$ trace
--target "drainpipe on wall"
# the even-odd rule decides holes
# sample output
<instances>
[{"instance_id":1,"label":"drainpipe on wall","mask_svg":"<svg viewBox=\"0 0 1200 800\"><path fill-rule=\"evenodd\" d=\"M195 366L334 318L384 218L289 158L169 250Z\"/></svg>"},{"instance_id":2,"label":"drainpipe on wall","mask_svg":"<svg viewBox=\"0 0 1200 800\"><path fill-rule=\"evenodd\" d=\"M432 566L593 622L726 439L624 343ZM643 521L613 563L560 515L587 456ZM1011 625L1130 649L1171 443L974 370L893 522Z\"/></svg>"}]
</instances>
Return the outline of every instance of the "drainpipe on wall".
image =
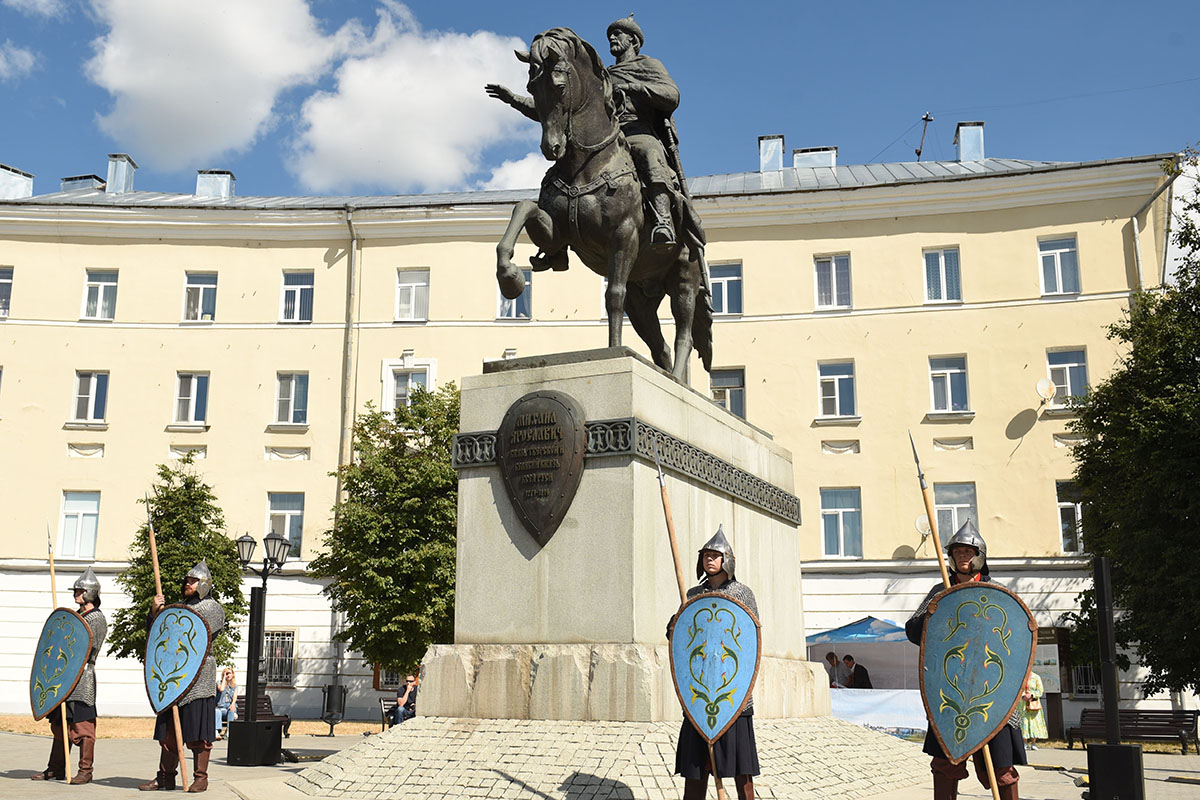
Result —
<instances>
[{"instance_id":1,"label":"drainpipe on wall","mask_svg":"<svg viewBox=\"0 0 1200 800\"><path fill-rule=\"evenodd\" d=\"M1161 194L1172 186L1179 172L1177 171L1169 177L1131 217L1131 222L1133 233L1133 243L1136 271L1136 283L1135 290L1141 290L1143 286L1143 266L1140 243L1140 226L1137 218L1145 213ZM1164 254L1167 249L1164 241ZM1169 203L1167 216L1169 218ZM1163 268L1165 271L1165 259Z\"/></svg>"},{"instance_id":2,"label":"drainpipe on wall","mask_svg":"<svg viewBox=\"0 0 1200 800\"><path fill-rule=\"evenodd\" d=\"M352 430L355 405L355 328L355 311L358 301L357 253L360 240L353 223L353 207L345 206L345 218L350 238L347 254L347 266L345 319L342 360L342 390L340 415L338 464L335 503L340 503L343 498L343 482L340 469L351 462Z\"/></svg>"}]
</instances>

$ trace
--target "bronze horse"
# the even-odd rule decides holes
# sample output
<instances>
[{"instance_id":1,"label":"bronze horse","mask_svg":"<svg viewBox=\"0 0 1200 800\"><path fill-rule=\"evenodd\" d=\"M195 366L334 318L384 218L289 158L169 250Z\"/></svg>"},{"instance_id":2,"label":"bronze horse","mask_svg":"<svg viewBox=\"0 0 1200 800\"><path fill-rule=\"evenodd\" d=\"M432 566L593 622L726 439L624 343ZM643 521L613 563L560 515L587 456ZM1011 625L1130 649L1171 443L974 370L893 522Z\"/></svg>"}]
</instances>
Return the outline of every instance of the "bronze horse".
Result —
<instances>
[{"instance_id":1,"label":"bronze horse","mask_svg":"<svg viewBox=\"0 0 1200 800\"><path fill-rule=\"evenodd\" d=\"M516 241L522 229L545 254L556 254L569 245L590 269L607 278L606 303L610 346L620 346L624 313L648 347L655 363L683 383L694 343L706 370L712 369L712 305L703 259L703 232L689 202L674 202L676 228L683 243L666 246L649 244L652 221L644 212L642 190L626 140L620 129L609 76L594 48L571 30L556 27L534 37L530 51L516 56L530 65L528 86L542 128L541 151L553 163L543 180L538 202L519 201L497 249L497 279L503 296L513 300L526 289L522 271L512 263ZM659 323L658 308L665 294L670 296L675 326L675 350L668 349Z\"/></svg>"}]
</instances>

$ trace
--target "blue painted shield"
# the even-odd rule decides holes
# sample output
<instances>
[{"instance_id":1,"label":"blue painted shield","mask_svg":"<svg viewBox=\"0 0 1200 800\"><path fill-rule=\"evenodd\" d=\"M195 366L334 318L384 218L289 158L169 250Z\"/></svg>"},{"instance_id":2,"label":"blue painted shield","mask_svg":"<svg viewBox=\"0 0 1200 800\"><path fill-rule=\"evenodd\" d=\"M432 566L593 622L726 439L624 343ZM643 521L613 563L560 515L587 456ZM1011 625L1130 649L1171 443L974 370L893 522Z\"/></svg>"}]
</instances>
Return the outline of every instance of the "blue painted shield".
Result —
<instances>
[{"instance_id":1,"label":"blue painted shield","mask_svg":"<svg viewBox=\"0 0 1200 800\"><path fill-rule=\"evenodd\" d=\"M972 582L952 587L932 600L921 646L921 693L929 720L944 753L952 763L960 763L982 747L1005 725L1018 701L1032 665L1037 636L1037 624L1027 606L1011 591L993 583Z\"/></svg>"},{"instance_id":2,"label":"blue painted shield","mask_svg":"<svg viewBox=\"0 0 1200 800\"><path fill-rule=\"evenodd\" d=\"M35 720L41 720L54 710L70 695L83 673L92 645L92 630L76 611L59 607L49 615L43 627L35 653L30 681L30 696L32 712Z\"/></svg>"},{"instance_id":3,"label":"blue painted shield","mask_svg":"<svg viewBox=\"0 0 1200 800\"><path fill-rule=\"evenodd\" d=\"M144 675L150 703L156 714L171 707L187 692L198 677L200 668L210 649L211 634L203 618L185 605L169 605L153 621L148 635L144 665Z\"/></svg>"},{"instance_id":4,"label":"blue painted shield","mask_svg":"<svg viewBox=\"0 0 1200 800\"><path fill-rule=\"evenodd\" d=\"M699 733L709 742L719 739L739 715L753 688L757 674L761 649L761 633L758 620L747 607L726 595L706 592L691 599L678 611L669 642L673 682L685 714Z\"/></svg>"}]
</instances>

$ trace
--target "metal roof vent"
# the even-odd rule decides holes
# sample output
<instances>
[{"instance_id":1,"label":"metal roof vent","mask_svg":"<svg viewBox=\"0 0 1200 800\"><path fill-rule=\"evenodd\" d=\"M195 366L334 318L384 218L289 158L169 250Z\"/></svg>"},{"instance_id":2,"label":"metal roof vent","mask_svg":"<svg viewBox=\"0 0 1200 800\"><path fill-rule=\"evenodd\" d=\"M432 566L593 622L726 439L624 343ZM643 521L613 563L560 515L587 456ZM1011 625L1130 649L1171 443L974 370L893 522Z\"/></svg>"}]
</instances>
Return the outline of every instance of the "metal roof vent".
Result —
<instances>
[{"instance_id":1,"label":"metal roof vent","mask_svg":"<svg viewBox=\"0 0 1200 800\"><path fill-rule=\"evenodd\" d=\"M65 177L61 179L60 190L63 192L75 191L83 189L92 190L104 190L106 186L106 181L95 174L73 176Z\"/></svg>"},{"instance_id":2,"label":"metal roof vent","mask_svg":"<svg viewBox=\"0 0 1200 800\"><path fill-rule=\"evenodd\" d=\"M234 186L237 179L232 172L227 170L212 169L198 171L195 194L198 197L229 199L234 195Z\"/></svg>"},{"instance_id":3,"label":"metal roof vent","mask_svg":"<svg viewBox=\"0 0 1200 800\"><path fill-rule=\"evenodd\" d=\"M108 172L105 192L115 194L125 193L133 191L133 184L134 174L137 168L137 164L129 155L121 153L109 154Z\"/></svg>"},{"instance_id":4,"label":"metal roof vent","mask_svg":"<svg viewBox=\"0 0 1200 800\"><path fill-rule=\"evenodd\" d=\"M954 142L957 149L957 161L961 162L968 161L984 161L984 140L983 131L985 122L981 121L958 122L955 133Z\"/></svg>"},{"instance_id":5,"label":"metal roof vent","mask_svg":"<svg viewBox=\"0 0 1200 800\"><path fill-rule=\"evenodd\" d=\"M0 199L20 199L32 197L33 192L33 175L13 167L0 163Z\"/></svg>"},{"instance_id":6,"label":"metal roof vent","mask_svg":"<svg viewBox=\"0 0 1200 800\"><path fill-rule=\"evenodd\" d=\"M809 168L818 167L826 167L831 168L836 167L838 147L834 146L823 146L798 149L793 151L793 166L797 168L805 167Z\"/></svg>"},{"instance_id":7,"label":"metal roof vent","mask_svg":"<svg viewBox=\"0 0 1200 800\"><path fill-rule=\"evenodd\" d=\"M760 164L760 172L776 171L783 170L784 135L767 135L758 137Z\"/></svg>"}]
</instances>

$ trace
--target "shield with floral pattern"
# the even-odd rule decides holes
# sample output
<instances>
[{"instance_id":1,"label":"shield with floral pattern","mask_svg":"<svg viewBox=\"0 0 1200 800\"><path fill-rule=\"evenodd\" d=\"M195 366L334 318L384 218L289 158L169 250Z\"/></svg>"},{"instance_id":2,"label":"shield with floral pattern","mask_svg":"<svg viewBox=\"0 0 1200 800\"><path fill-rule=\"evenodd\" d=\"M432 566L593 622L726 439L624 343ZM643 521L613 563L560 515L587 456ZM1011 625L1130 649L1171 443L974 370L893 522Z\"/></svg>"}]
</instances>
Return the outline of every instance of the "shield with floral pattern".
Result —
<instances>
[{"instance_id":1,"label":"shield with floral pattern","mask_svg":"<svg viewBox=\"0 0 1200 800\"><path fill-rule=\"evenodd\" d=\"M76 611L60 607L51 613L44 624L35 652L30 681L30 696L32 712L35 720L43 719L70 695L84 671L92 645L92 630Z\"/></svg>"},{"instance_id":2,"label":"shield with floral pattern","mask_svg":"<svg viewBox=\"0 0 1200 800\"><path fill-rule=\"evenodd\" d=\"M187 692L198 677L200 668L208 654L212 637L204 619L186 605L177 604L165 607L153 621L148 636L144 664L144 677L151 706L156 714L171 707Z\"/></svg>"}]
</instances>

